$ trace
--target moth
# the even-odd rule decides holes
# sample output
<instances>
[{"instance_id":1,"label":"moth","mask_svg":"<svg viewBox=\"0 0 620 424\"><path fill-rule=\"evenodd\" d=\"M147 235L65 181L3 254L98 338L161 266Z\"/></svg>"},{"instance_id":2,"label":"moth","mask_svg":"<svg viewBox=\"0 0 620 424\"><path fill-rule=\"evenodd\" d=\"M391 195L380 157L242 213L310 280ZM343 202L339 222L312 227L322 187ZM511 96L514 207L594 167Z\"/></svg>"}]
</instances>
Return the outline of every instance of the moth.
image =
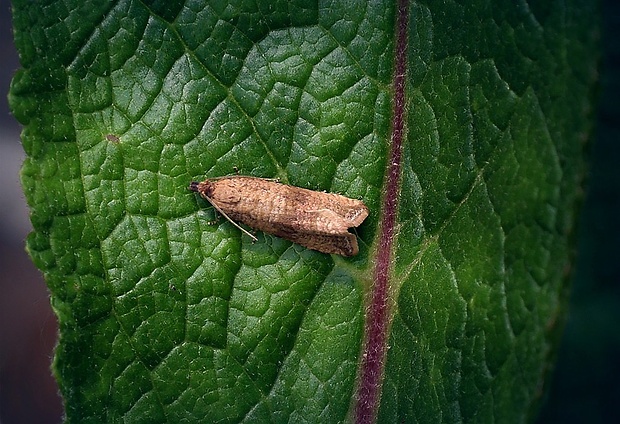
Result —
<instances>
[{"instance_id":1,"label":"moth","mask_svg":"<svg viewBox=\"0 0 620 424\"><path fill-rule=\"evenodd\" d=\"M280 237L319 252L347 256L355 256L359 250L356 236L348 231L349 228L358 227L368 215L368 209L362 201L331 193L315 191L283 184L274 180L245 176L232 176L204 180L200 182L194 181L190 183L189 190L197 193L214 207L218 212L255 241L255 237L236 223L240 222L260 231Z\"/></svg>"}]
</instances>

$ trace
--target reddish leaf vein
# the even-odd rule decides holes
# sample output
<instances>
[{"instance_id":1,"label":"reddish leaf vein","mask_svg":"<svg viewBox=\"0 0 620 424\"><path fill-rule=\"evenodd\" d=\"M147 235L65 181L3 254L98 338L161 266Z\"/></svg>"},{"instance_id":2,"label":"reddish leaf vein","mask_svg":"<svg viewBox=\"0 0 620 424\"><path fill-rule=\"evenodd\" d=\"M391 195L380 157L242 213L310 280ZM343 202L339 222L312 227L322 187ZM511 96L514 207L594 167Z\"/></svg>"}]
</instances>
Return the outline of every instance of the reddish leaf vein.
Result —
<instances>
[{"instance_id":1,"label":"reddish leaf vein","mask_svg":"<svg viewBox=\"0 0 620 424\"><path fill-rule=\"evenodd\" d=\"M389 320L389 275L398 206L398 197L400 180L402 147L404 134L405 92L407 61L407 44L408 4L407 0L399 0L397 14L397 27L395 51L394 92L392 131L389 156L386 169L383 205L383 214L380 226L380 236L374 273L374 282L366 315L364 344L355 405L355 421L360 424L373 423L376 419L379 403L384 364L386 355Z\"/></svg>"}]
</instances>

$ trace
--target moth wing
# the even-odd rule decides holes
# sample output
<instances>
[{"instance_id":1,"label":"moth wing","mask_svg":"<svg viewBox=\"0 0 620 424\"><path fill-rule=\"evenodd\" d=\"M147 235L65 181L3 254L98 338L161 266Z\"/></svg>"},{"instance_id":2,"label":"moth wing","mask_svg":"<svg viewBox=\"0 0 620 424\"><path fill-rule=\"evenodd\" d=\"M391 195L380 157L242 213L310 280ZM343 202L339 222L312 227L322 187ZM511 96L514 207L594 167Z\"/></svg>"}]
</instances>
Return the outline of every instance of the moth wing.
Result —
<instances>
[{"instance_id":1,"label":"moth wing","mask_svg":"<svg viewBox=\"0 0 620 424\"><path fill-rule=\"evenodd\" d=\"M349 222L349 227L356 227L360 225L368 215L368 209L362 201L355 199L348 198L344 196L332 193L325 193L325 197L322 198L322 204L324 208L331 210Z\"/></svg>"},{"instance_id":2,"label":"moth wing","mask_svg":"<svg viewBox=\"0 0 620 424\"><path fill-rule=\"evenodd\" d=\"M369 214L368 209L363 202L352 199L348 199L352 201L351 202L350 206L346 208L342 216L350 223L348 227L356 227L360 225L366 218Z\"/></svg>"},{"instance_id":3,"label":"moth wing","mask_svg":"<svg viewBox=\"0 0 620 424\"><path fill-rule=\"evenodd\" d=\"M358 254L359 250L356 235L348 232L344 234L294 234L283 237L288 240L310 249L329 254L338 254L344 256L353 256Z\"/></svg>"},{"instance_id":4,"label":"moth wing","mask_svg":"<svg viewBox=\"0 0 620 424\"><path fill-rule=\"evenodd\" d=\"M300 226L303 226L307 232L315 234L343 234L347 233L349 228L359 226L368 215L368 210L364 207L364 209L352 211L349 213L344 214L343 211L334 211L333 209L325 208L310 210L298 214L296 223Z\"/></svg>"}]
</instances>

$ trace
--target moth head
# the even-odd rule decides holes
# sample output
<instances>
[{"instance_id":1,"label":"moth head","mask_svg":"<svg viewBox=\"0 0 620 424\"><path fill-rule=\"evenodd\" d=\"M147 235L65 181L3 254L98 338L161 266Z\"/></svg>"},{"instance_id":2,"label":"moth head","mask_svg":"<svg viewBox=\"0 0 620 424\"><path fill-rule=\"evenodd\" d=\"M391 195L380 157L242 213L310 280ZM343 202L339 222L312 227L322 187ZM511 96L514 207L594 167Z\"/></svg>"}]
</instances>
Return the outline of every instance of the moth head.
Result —
<instances>
[{"instance_id":1,"label":"moth head","mask_svg":"<svg viewBox=\"0 0 620 424\"><path fill-rule=\"evenodd\" d=\"M196 192L202 197L208 200L212 196L213 192L213 184L207 180L202 182L192 181L188 188L191 191Z\"/></svg>"}]
</instances>

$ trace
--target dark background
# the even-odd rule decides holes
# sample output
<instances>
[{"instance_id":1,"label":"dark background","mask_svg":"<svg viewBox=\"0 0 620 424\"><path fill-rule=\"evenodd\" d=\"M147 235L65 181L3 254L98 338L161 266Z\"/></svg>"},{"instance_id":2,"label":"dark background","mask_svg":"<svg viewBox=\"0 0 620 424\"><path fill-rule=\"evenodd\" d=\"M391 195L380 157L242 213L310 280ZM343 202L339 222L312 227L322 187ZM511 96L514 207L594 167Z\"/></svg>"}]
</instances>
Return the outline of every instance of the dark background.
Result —
<instances>
[{"instance_id":1,"label":"dark background","mask_svg":"<svg viewBox=\"0 0 620 424\"><path fill-rule=\"evenodd\" d=\"M602 11L601 40L602 55L599 69L600 81L596 114L594 143L590 146L590 171L585 202L583 206L578 233L578 254L571 296L571 307L548 397L537 423L620 423L620 136L620 2L616 0L605 0L600 2Z\"/></svg>"},{"instance_id":2,"label":"dark background","mask_svg":"<svg viewBox=\"0 0 620 424\"><path fill-rule=\"evenodd\" d=\"M19 140L20 126L9 113L7 95L11 77L19 65L12 37L9 1L0 0L0 7L0 424L17 424L60 423L63 411L57 387L50 370L50 363L56 340L56 320L51 310L48 293L40 272L36 269L24 250L24 239L31 229L28 212L19 182L19 170L25 156Z\"/></svg>"},{"instance_id":3,"label":"dark background","mask_svg":"<svg viewBox=\"0 0 620 424\"><path fill-rule=\"evenodd\" d=\"M547 400L538 419L538 423L603 423L620 422L620 320L620 40L620 3L616 0L603 0L602 42L603 54L600 70L600 88L594 142L590 148L591 159L587 198L583 208L578 234L578 254L571 300L571 309ZM6 97L11 77L19 65L12 39L9 4L3 2L0 11L0 136L0 423L60 423L62 418L62 404L49 368L56 337L56 320L51 310L45 284L24 250L24 240L30 229L28 213L20 186L18 173L24 156L19 140L19 125L9 114Z\"/></svg>"}]
</instances>

